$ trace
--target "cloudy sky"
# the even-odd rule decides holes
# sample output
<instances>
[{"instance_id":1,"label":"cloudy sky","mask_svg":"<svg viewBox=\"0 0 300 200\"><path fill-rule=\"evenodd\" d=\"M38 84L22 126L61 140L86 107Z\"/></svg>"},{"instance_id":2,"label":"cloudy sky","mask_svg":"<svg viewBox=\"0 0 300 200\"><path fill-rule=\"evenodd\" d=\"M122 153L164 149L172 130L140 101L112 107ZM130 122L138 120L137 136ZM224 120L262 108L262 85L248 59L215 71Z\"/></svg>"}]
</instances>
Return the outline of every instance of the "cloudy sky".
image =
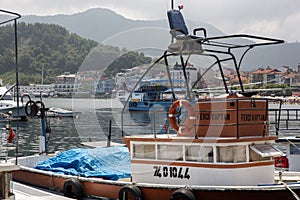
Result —
<instances>
[{"instance_id":1,"label":"cloudy sky","mask_svg":"<svg viewBox=\"0 0 300 200\"><path fill-rule=\"evenodd\" d=\"M200 21L212 24L227 34L242 33L254 34L282 39L288 42L300 41L300 0L205 0L175 0L175 5L183 4L184 8L183 12L186 18ZM111 9L124 16L131 19L162 19L166 18L166 10L170 8L170 0L0 0L0 8L20 13L22 15L29 15L27 14L41 15L71 14L84 11L90 8L101 7Z\"/></svg>"}]
</instances>

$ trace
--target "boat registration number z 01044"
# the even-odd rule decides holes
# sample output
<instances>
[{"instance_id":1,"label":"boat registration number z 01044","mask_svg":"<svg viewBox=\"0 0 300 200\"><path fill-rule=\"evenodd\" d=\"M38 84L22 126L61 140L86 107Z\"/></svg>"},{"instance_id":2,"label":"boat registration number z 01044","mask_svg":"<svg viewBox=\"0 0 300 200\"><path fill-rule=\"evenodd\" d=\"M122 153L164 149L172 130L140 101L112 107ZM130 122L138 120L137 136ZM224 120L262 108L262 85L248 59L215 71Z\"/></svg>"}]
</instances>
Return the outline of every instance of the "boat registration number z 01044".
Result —
<instances>
[{"instance_id":1,"label":"boat registration number z 01044","mask_svg":"<svg viewBox=\"0 0 300 200\"><path fill-rule=\"evenodd\" d=\"M187 166L186 168L182 167L164 166L154 166L154 176L157 177L161 178L164 177L184 179L190 179L189 169Z\"/></svg>"}]
</instances>

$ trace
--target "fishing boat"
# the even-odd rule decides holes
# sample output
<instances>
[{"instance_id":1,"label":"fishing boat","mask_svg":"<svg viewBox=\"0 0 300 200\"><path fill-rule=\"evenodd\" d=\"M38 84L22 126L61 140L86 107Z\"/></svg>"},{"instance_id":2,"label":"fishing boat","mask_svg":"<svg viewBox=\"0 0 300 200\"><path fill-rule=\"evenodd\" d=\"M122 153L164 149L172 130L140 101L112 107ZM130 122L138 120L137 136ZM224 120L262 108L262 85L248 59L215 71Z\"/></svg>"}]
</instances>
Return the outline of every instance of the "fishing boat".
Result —
<instances>
[{"instance_id":1,"label":"fishing boat","mask_svg":"<svg viewBox=\"0 0 300 200\"><path fill-rule=\"evenodd\" d=\"M152 108L158 107L161 108L166 109L168 110L173 101L172 102L171 96L169 90L170 89L163 85L144 85L142 86L141 86L136 90L134 92L128 103L129 107L129 111L148 111Z\"/></svg>"},{"instance_id":2,"label":"fishing boat","mask_svg":"<svg viewBox=\"0 0 300 200\"><path fill-rule=\"evenodd\" d=\"M172 103L177 99L182 98L186 92L185 88L181 88L177 87L172 89L169 86L169 81L166 79L147 79L141 81L140 85L131 95L128 102L129 111L144 111L148 112L150 109L163 110L168 111ZM177 84L184 81L183 80L172 80L172 84ZM175 93L176 95L174 100L173 95L171 95Z\"/></svg>"},{"instance_id":3,"label":"fishing boat","mask_svg":"<svg viewBox=\"0 0 300 200\"><path fill-rule=\"evenodd\" d=\"M63 192L65 196L80 199L87 197L100 197L112 199L177 200L181 199L190 200L209 200L220 199L243 200L290 199L299 198L300 190L300 182L286 182L283 177L275 180L275 173L274 158L282 155L281 151L274 147L274 143L278 139L275 125L274 133L269 122L268 107L270 99L252 97L253 93L244 91L239 71L241 60L247 52L255 47L260 46L284 43L282 40L243 34L213 37L208 37L204 28L197 29L193 32L199 31L203 33L203 37L188 34L181 11L173 8L173 0L171 8L168 14L172 36L175 42L170 45L162 56L153 63L149 68L150 69L163 60L168 68L168 57L179 57L183 67L190 56L210 56L217 61L213 64L218 66L223 80L225 94L214 98L200 99L192 104L191 94L184 99L172 102L167 113L170 128L176 131L176 134L143 134L143 129L138 135L129 135L126 127L132 127L125 117L122 117L122 139L126 145L125 150L114 147L101 148L100 155L88 150L93 156L88 159L84 157L78 160L71 159L77 150L70 150L74 153L67 152L67 161L60 160L61 165L52 162L66 156L56 155L50 158L46 155L39 155L20 158L18 160L21 169L12 173L15 181ZM130 164L114 162L109 168L125 168L130 167L130 175L123 174L117 177L111 178L106 174L102 177L88 171L87 176L72 173L75 169L86 170L96 163L96 159L100 158L104 164L110 164L109 160L103 152L107 152L119 160L129 159ZM222 64L227 61L232 61L240 83L240 92L229 91L222 69ZM239 63L231 50L234 49L246 49ZM179 121L177 118L179 108L186 111L186 116L183 120L183 110ZM45 165L44 170L38 167L41 162L45 164L50 159L50 163ZM236 44L236 39L244 39L242 44ZM62 173L61 168L67 169L68 173ZM122 114L126 112L127 99ZM188 92L192 89L186 83ZM140 82L144 77L146 73L140 78ZM174 101L176 96L172 91ZM52 171L51 166L56 166ZM118 154L121 150L124 154ZM82 163L86 159L88 163ZM136 83L136 88L140 83Z\"/></svg>"}]
</instances>

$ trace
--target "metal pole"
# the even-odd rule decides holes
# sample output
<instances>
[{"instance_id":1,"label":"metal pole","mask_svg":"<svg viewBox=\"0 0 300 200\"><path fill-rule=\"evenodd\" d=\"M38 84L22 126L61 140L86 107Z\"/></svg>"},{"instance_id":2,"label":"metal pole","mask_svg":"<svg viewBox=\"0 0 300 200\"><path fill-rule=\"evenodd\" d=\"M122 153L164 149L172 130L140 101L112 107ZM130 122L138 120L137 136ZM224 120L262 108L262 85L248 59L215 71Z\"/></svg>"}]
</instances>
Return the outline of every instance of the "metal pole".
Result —
<instances>
[{"instance_id":1,"label":"metal pole","mask_svg":"<svg viewBox=\"0 0 300 200\"><path fill-rule=\"evenodd\" d=\"M45 106L41 106L40 110L41 116L41 123L43 143L42 141L41 146L42 144L41 149L42 149L40 153L45 154L47 154L47 146L46 131L46 122L45 113L46 111Z\"/></svg>"},{"instance_id":2,"label":"metal pole","mask_svg":"<svg viewBox=\"0 0 300 200\"><path fill-rule=\"evenodd\" d=\"M18 162L18 153L19 131L19 127L18 122L20 114L19 111L19 86L18 69L18 49L17 32L17 19L14 19L15 37L15 55L16 73L16 85L17 103L17 120L16 139L16 159L15 163L17 166Z\"/></svg>"},{"instance_id":3,"label":"metal pole","mask_svg":"<svg viewBox=\"0 0 300 200\"><path fill-rule=\"evenodd\" d=\"M110 147L111 145L111 130L112 126L112 122L110 119L109 124L109 132L107 140L107 147Z\"/></svg>"}]
</instances>

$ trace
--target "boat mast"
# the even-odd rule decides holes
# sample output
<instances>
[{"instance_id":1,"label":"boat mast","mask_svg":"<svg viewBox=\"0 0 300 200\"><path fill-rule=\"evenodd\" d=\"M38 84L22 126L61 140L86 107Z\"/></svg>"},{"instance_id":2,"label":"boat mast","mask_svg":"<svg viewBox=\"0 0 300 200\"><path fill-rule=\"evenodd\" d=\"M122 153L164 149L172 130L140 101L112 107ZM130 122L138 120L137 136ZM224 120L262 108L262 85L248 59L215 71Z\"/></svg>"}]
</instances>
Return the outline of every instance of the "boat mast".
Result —
<instances>
[{"instance_id":1,"label":"boat mast","mask_svg":"<svg viewBox=\"0 0 300 200\"><path fill-rule=\"evenodd\" d=\"M42 75L41 79L42 77L41 82L42 86L43 85L44 79L44 64L42 64L42 72L41 77Z\"/></svg>"}]
</instances>

